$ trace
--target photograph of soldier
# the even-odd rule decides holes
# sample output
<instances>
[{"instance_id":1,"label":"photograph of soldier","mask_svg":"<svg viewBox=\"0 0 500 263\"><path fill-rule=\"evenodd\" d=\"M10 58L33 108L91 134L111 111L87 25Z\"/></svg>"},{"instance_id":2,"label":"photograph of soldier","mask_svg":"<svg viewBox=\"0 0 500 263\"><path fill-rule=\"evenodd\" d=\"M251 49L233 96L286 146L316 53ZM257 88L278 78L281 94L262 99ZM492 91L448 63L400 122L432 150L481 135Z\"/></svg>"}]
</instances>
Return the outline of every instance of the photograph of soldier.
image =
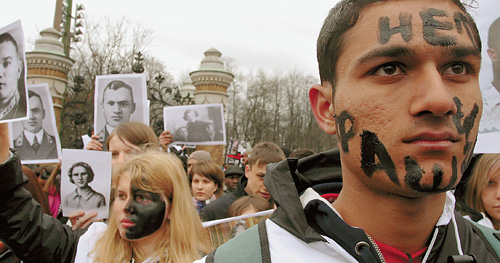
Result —
<instances>
[{"instance_id":1,"label":"photograph of soldier","mask_svg":"<svg viewBox=\"0 0 500 263\"><path fill-rule=\"evenodd\" d=\"M24 37L20 20L0 29L0 117L0 122L23 119L27 116L26 88L25 81L26 64L24 54Z\"/></svg>"},{"instance_id":2,"label":"photograph of soldier","mask_svg":"<svg viewBox=\"0 0 500 263\"><path fill-rule=\"evenodd\" d=\"M28 85L29 110L28 119L20 122L14 122L10 123L12 130L12 147L16 150L20 157L23 164L36 163L59 162L60 147L60 143L57 131L53 106L52 99L49 89L48 84L42 84Z\"/></svg>"},{"instance_id":3,"label":"photograph of soldier","mask_svg":"<svg viewBox=\"0 0 500 263\"><path fill-rule=\"evenodd\" d=\"M99 140L104 145L107 138L111 133L115 127L125 122L136 121L149 125L147 97L146 93L147 89L146 84L146 79L144 74L123 74L119 75L114 75L96 76L95 104L94 133L99 136Z\"/></svg>"},{"instance_id":4,"label":"photograph of soldier","mask_svg":"<svg viewBox=\"0 0 500 263\"><path fill-rule=\"evenodd\" d=\"M165 130L172 130L174 136L172 144L208 145L215 145L226 144L223 111L223 104L202 104L200 105L176 106L164 107L164 122Z\"/></svg>"}]
</instances>

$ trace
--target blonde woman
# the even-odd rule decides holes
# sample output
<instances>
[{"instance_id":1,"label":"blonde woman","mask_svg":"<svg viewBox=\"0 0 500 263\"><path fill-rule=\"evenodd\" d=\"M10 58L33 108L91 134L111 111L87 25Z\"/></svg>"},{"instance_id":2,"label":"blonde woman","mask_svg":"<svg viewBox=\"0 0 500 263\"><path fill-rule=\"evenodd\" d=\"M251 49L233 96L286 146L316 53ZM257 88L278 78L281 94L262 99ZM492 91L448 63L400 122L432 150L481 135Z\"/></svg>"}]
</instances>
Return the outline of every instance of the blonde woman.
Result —
<instances>
[{"instance_id":1,"label":"blonde woman","mask_svg":"<svg viewBox=\"0 0 500 263\"><path fill-rule=\"evenodd\" d=\"M478 223L500 230L500 154L482 154L477 160L472 170L471 175L466 185L465 196L465 203L469 206L486 216Z\"/></svg>"},{"instance_id":2,"label":"blonde woman","mask_svg":"<svg viewBox=\"0 0 500 263\"><path fill-rule=\"evenodd\" d=\"M113 170L113 185L116 195L108 225L99 222L91 225L88 231L84 234L80 230L74 231L51 216L42 214L40 207L23 187L24 179L22 175L18 156L8 150L8 134L6 125L0 123L0 175L4 183L0 184L0 193L2 200L0 204L0 237L14 252L18 257L27 262L181 262L190 262L199 258L210 250L200 221L191 203L191 196L180 161L175 157L158 152L147 152L133 157Z\"/></svg>"}]
</instances>

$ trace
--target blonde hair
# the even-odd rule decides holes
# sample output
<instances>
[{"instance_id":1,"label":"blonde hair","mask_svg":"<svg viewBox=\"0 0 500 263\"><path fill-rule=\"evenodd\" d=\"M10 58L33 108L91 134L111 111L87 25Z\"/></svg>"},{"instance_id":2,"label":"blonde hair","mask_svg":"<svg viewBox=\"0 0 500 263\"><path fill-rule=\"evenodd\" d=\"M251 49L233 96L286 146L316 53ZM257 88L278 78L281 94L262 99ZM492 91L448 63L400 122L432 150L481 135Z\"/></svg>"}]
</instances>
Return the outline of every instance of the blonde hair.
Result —
<instances>
[{"instance_id":1,"label":"blonde hair","mask_svg":"<svg viewBox=\"0 0 500 263\"><path fill-rule=\"evenodd\" d=\"M112 138L116 136L123 142L126 141L141 148L150 148L159 147L159 143L158 138L151 127L139 122L126 122L121 124L114 128L112 133L108 137L106 141L106 146L109 150L109 143Z\"/></svg>"},{"instance_id":2,"label":"blonde hair","mask_svg":"<svg viewBox=\"0 0 500 263\"><path fill-rule=\"evenodd\" d=\"M194 163L190 170L189 175L190 185L192 182L192 180L195 173L205 177L212 181L217 185L217 189L214 194L217 198L221 197L224 193L223 188L224 178L225 176L222 168L212 161L205 161L201 162Z\"/></svg>"},{"instance_id":3,"label":"blonde hair","mask_svg":"<svg viewBox=\"0 0 500 263\"><path fill-rule=\"evenodd\" d=\"M113 171L112 188L116 188L121 175L126 172L130 172L131 183L143 190L160 194L170 202L170 219L166 219L158 231L162 231L162 236L155 250L161 262L193 262L211 250L206 233L203 228L199 217L192 203L190 189L185 178L185 173L181 161L175 156L157 151L149 150L132 157L124 163L117 166ZM108 227L104 234L96 243L92 252L97 262L128 262L133 256L136 262L141 262L154 255L146 255L138 249L135 242L122 239L118 230L113 213L112 212L108 222Z\"/></svg>"},{"instance_id":4,"label":"blonde hair","mask_svg":"<svg viewBox=\"0 0 500 263\"><path fill-rule=\"evenodd\" d=\"M465 203L472 208L480 212L487 214L484 208L481 196L483 190L487 187L489 180L500 172L500 154L484 154L479 157L474 166L472 170L471 175L466 185L465 194Z\"/></svg>"}]
</instances>

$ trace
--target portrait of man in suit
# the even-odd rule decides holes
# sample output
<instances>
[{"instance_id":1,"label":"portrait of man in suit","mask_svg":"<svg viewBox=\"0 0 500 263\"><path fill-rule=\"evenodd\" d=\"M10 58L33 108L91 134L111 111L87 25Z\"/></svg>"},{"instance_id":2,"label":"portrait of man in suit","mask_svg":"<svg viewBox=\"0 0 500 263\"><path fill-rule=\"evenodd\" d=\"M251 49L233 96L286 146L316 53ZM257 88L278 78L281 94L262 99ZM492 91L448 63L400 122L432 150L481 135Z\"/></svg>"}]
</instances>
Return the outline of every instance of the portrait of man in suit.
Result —
<instances>
[{"instance_id":1,"label":"portrait of man in suit","mask_svg":"<svg viewBox=\"0 0 500 263\"><path fill-rule=\"evenodd\" d=\"M104 143L115 127L125 122L130 121L130 117L134 112L136 108L132 87L128 84L121 80L112 80L104 89L102 99L100 104L103 110L105 125L98 132L99 140L104 144Z\"/></svg>"},{"instance_id":2,"label":"portrait of man in suit","mask_svg":"<svg viewBox=\"0 0 500 263\"><path fill-rule=\"evenodd\" d=\"M37 93L29 89L28 93L30 110L29 108L29 119L25 121L22 121L23 129L21 133L14 139L13 144L14 148L18 153L22 160L54 159L58 159L57 146L55 136L48 133L43 127L43 121L46 115L46 111L43 105L41 96Z\"/></svg>"}]
</instances>

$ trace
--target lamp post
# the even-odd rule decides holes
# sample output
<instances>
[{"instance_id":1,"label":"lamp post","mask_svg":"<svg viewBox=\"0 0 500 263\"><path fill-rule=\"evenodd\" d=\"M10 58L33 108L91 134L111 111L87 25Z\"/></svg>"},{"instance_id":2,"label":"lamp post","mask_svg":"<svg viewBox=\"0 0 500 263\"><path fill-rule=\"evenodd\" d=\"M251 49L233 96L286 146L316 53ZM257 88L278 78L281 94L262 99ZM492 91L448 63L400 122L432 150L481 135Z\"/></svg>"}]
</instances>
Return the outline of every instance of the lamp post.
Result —
<instances>
[{"instance_id":1,"label":"lamp post","mask_svg":"<svg viewBox=\"0 0 500 263\"><path fill-rule=\"evenodd\" d=\"M83 33L82 30L84 25L83 20L85 16L84 13L85 8L82 4L76 5L76 11L74 17L72 14L72 0L57 0L53 26L56 30L61 32L62 38L62 42L64 46L64 52L67 57L69 57L70 49L71 42L77 42L82 41L80 37ZM74 29L72 32L72 28L71 24L74 19Z\"/></svg>"}]
</instances>

